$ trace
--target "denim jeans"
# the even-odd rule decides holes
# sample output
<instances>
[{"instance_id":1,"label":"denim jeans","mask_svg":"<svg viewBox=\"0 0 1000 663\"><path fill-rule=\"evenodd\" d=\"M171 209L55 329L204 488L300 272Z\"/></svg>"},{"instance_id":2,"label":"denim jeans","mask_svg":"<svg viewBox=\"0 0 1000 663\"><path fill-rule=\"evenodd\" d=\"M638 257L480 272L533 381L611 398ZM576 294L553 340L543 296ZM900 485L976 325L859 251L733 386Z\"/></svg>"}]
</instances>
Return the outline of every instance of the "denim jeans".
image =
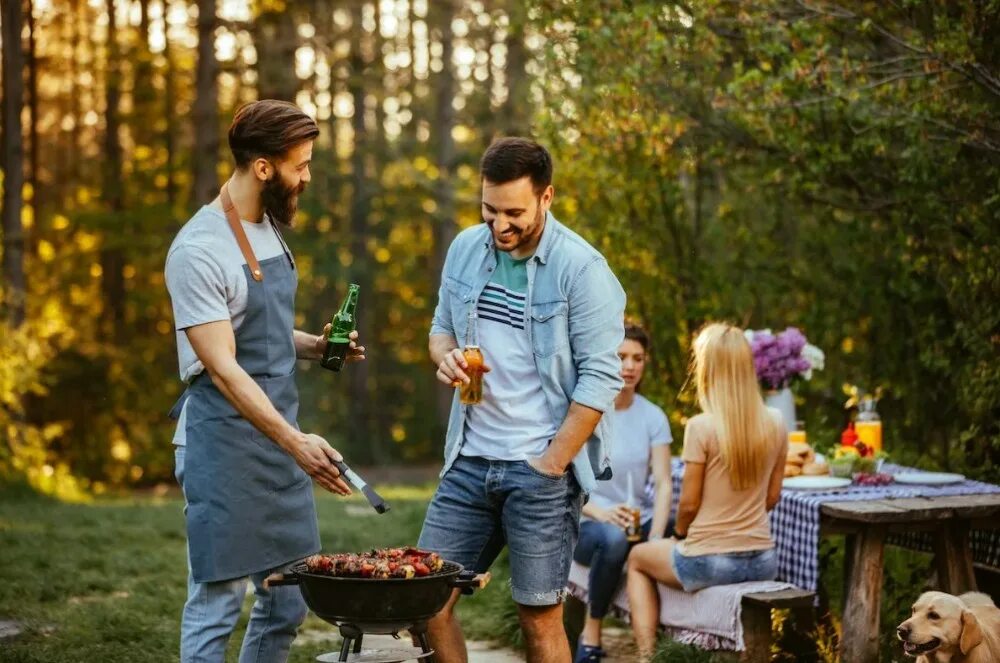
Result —
<instances>
[{"instance_id":1,"label":"denim jeans","mask_svg":"<svg viewBox=\"0 0 1000 663\"><path fill-rule=\"evenodd\" d=\"M612 524L585 519L581 524L579 541L574 554L575 561L589 567L588 599L590 617L600 619L606 616L609 607L622 578L622 573L630 547L625 531L620 527Z\"/></svg>"},{"instance_id":2,"label":"denim jeans","mask_svg":"<svg viewBox=\"0 0 1000 663\"><path fill-rule=\"evenodd\" d=\"M620 583L623 579L622 575L631 545L626 539L625 531L620 527L610 524L587 519L581 522L579 539L574 554L574 561L589 568L588 591L589 614L592 618L601 619L605 617ZM651 518L642 524L642 541L648 540L652 523ZM664 535L669 536L672 531L673 521L669 521Z\"/></svg>"},{"instance_id":3,"label":"denim jeans","mask_svg":"<svg viewBox=\"0 0 1000 663\"><path fill-rule=\"evenodd\" d=\"M751 581L774 580L777 573L777 555L774 549L693 556L682 555L676 547L673 550L673 563L676 576L686 592L693 592L711 586L741 583Z\"/></svg>"},{"instance_id":4,"label":"denim jeans","mask_svg":"<svg viewBox=\"0 0 1000 663\"><path fill-rule=\"evenodd\" d=\"M477 457L460 456L445 474L428 508L418 545L477 572L486 572L505 545L509 548L512 598L516 603L529 606L555 605L563 600L572 554L579 531L579 518L583 500L582 491L570 471L558 477L540 473L524 461L495 461Z\"/></svg>"},{"instance_id":5,"label":"denim jeans","mask_svg":"<svg viewBox=\"0 0 1000 663\"><path fill-rule=\"evenodd\" d=\"M273 569L230 581L199 583L193 582L189 562L188 581L188 597L183 610L181 629L180 656L181 663L223 663L229 638L239 618L249 581L253 583L255 599L240 651L239 663L281 663L286 661L298 627L306 618L307 608L298 586L263 587L263 581L270 573L284 569ZM183 490L185 447L178 445L175 449L176 469L175 475Z\"/></svg>"}]
</instances>

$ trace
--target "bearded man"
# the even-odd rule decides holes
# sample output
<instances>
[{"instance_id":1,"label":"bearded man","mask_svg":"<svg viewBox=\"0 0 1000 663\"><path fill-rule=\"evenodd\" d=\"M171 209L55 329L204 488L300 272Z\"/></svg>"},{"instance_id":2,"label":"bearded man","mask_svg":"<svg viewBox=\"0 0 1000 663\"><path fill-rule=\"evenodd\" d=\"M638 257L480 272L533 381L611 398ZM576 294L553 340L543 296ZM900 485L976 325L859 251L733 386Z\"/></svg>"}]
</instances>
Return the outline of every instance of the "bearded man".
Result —
<instances>
[{"instance_id":1,"label":"bearded man","mask_svg":"<svg viewBox=\"0 0 1000 663\"><path fill-rule=\"evenodd\" d=\"M285 662L297 629L305 617L306 607L298 587L265 587L263 579L320 550L312 481L337 495L351 492L333 463L343 457L321 437L298 430L298 400L295 373L296 359L320 360L326 338L294 329L294 301L298 277L295 261L278 228L291 226L300 194L309 182L313 143L319 132L316 122L291 103L263 99L239 108L227 135L236 169L213 202L201 208L181 229L168 251L165 274L174 313L180 375L188 387L171 413L178 421L175 436L176 476L184 492L189 561L188 596L182 614L180 657L182 662L224 662L227 642L238 620L249 579L253 584L256 598L242 644L239 663ZM364 349L352 341L349 360L364 359Z\"/></svg>"}]
</instances>

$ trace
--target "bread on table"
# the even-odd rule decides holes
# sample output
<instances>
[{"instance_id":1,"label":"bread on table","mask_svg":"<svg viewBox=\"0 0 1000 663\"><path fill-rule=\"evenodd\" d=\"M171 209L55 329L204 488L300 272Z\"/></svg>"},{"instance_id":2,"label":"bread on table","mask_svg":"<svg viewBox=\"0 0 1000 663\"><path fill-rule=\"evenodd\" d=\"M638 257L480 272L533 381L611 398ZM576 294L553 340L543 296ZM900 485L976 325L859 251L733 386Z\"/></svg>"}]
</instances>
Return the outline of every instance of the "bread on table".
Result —
<instances>
[{"instance_id":1,"label":"bread on table","mask_svg":"<svg viewBox=\"0 0 1000 663\"><path fill-rule=\"evenodd\" d=\"M791 442L789 446L785 464L793 465L797 465L801 466L813 460L815 455L811 447L807 443Z\"/></svg>"},{"instance_id":2,"label":"bread on table","mask_svg":"<svg viewBox=\"0 0 1000 663\"><path fill-rule=\"evenodd\" d=\"M827 463L823 462L817 462L816 461L805 463L802 467L802 474L808 476L820 476L829 474L829 467Z\"/></svg>"}]
</instances>

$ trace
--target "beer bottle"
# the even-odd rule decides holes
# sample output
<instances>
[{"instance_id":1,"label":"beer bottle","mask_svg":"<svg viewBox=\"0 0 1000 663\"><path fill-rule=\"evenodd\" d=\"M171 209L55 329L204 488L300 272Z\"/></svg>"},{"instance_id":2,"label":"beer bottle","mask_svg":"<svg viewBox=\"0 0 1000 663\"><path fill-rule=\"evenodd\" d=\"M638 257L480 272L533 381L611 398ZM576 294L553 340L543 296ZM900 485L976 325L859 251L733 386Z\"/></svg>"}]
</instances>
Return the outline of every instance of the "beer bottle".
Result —
<instances>
[{"instance_id":1,"label":"beer bottle","mask_svg":"<svg viewBox=\"0 0 1000 663\"><path fill-rule=\"evenodd\" d=\"M460 395L460 403L467 405L474 405L480 403L482 398L483 372L483 356L479 346L478 329L478 316L474 306L468 316L467 341L463 353L467 366L465 370L470 379L469 384L459 383Z\"/></svg>"},{"instance_id":2,"label":"beer bottle","mask_svg":"<svg viewBox=\"0 0 1000 663\"><path fill-rule=\"evenodd\" d=\"M632 473L626 471L627 485L627 496L626 505L630 513L630 524L625 528L626 540L631 543L635 543L641 541L642 536L641 511L634 503L633 493L634 487Z\"/></svg>"},{"instance_id":3,"label":"beer bottle","mask_svg":"<svg viewBox=\"0 0 1000 663\"><path fill-rule=\"evenodd\" d=\"M360 287L356 284L350 284L347 294L338 312L332 317L330 330L327 339L327 344L320 364L325 368L338 372L343 367L350 343L349 334L355 330L356 322L355 313Z\"/></svg>"}]
</instances>

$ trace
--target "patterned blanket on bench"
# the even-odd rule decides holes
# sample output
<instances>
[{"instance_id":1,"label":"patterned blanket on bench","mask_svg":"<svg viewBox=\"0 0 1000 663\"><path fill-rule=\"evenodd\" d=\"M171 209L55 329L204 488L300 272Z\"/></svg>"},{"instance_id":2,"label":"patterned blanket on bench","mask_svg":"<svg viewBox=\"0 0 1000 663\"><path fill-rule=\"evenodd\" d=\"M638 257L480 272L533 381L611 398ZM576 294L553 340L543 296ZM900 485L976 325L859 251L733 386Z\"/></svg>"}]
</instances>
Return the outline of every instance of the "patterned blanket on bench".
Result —
<instances>
[{"instance_id":1,"label":"patterned blanket on bench","mask_svg":"<svg viewBox=\"0 0 1000 663\"><path fill-rule=\"evenodd\" d=\"M742 600L745 595L758 592L770 592L793 588L789 583L774 581L762 581L712 587L692 593L667 587L661 584L657 584L660 600L660 622L669 636L680 642L711 650L743 651L745 647L742 620ZM571 567L567 591L579 600L586 602L589 568L574 562ZM628 622L630 608L623 580L612 602L613 614Z\"/></svg>"}]
</instances>

